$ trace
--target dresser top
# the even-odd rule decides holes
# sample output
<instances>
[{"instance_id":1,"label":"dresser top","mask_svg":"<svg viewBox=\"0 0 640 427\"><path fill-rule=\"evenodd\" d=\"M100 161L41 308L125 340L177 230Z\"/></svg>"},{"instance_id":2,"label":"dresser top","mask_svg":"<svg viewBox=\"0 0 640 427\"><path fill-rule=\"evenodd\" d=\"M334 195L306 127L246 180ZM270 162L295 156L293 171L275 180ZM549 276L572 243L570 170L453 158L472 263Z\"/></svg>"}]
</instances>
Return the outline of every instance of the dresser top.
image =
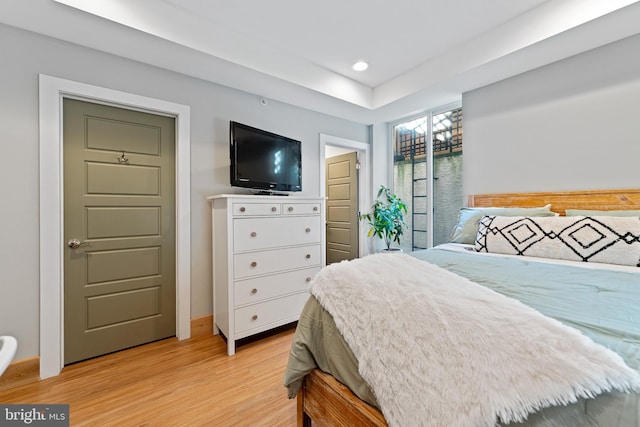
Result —
<instances>
[{"instance_id":1,"label":"dresser top","mask_svg":"<svg viewBox=\"0 0 640 427\"><path fill-rule=\"evenodd\" d=\"M224 199L241 199L249 201L249 200L272 201L286 201L319 200L323 200L324 198L316 196L305 197L303 196L295 196L273 195L264 195L242 194L217 194L206 197L207 200Z\"/></svg>"}]
</instances>

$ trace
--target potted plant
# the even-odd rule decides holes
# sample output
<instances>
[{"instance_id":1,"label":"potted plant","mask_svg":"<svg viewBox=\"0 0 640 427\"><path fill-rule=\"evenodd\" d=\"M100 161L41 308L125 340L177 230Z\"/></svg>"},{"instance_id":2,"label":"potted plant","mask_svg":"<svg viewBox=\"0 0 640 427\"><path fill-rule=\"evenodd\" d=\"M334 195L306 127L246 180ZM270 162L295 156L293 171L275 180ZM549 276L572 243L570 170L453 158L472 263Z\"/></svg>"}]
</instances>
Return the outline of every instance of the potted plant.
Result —
<instances>
[{"instance_id":1,"label":"potted plant","mask_svg":"<svg viewBox=\"0 0 640 427\"><path fill-rule=\"evenodd\" d=\"M360 219L367 222L371 227L368 233L369 238L374 235L384 240L386 247L386 251L402 250L399 248L391 248L391 242L399 243L404 230L406 226L403 215L407 213L407 207L406 203L396 195L392 193L390 189L381 184L375 203L372 206L372 212L361 215Z\"/></svg>"}]
</instances>

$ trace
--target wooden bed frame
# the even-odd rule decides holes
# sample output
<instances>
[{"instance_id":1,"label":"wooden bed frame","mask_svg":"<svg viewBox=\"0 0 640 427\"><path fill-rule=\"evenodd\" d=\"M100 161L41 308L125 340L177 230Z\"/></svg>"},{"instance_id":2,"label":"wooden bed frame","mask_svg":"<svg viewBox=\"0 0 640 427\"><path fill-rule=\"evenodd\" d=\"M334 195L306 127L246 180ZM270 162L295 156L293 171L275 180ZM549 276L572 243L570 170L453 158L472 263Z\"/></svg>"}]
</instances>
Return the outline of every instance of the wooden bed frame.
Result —
<instances>
[{"instance_id":1,"label":"wooden bed frame","mask_svg":"<svg viewBox=\"0 0 640 427\"><path fill-rule=\"evenodd\" d=\"M633 210L640 209L640 189L630 189L626 190L597 190L583 191L549 192L516 193L472 195L468 196L468 207L539 207L551 203L551 210L561 215L565 214L566 209L620 210Z\"/></svg>"},{"instance_id":2,"label":"wooden bed frame","mask_svg":"<svg viewBox=\"0 0 640 427\"><path fill-rule=\"evenodd\" d=\"M320 426L387 426L381 411L361 400L347 388L330 375L316 369L306 377L297 398L298 427L315 425ZM497 194L469 195L468 200L468 207L539 207L551 203L553 211L563 215L567 209L622 210L640 210L640 189L631 189L627 190L602 190Z\"/></svg>"}]
</instances>

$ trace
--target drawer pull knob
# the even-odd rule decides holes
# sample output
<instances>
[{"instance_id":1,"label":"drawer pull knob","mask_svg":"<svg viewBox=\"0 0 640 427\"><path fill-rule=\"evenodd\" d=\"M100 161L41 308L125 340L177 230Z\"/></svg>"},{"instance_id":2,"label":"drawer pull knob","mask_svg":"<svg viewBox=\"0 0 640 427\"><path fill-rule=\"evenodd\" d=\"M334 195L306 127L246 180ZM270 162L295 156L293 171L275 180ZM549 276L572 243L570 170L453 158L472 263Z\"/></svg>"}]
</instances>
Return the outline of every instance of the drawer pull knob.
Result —
<instances>
[{"instance_id":1,"label":"drawer pull knob","mask_svg":"<svg viewBox=\"0 0 640 427\"><path fill-rule=\"evenodd\" d=\"M255 288L254 288L251 290L251 294L255 294L259 291Z\"/></svg>"},{"instance_id":2,"label":"drawer pull knob","mask_svg":"<svg viewBox=\"0 0 640 427\"><path fill-rule=\"evenodd\" d=\"M258 316L257 315L253 315L252 318L253 322L254 321L258 319Z\"/></svg>"},{"instance_id":3,"label":"drawer pull knob","mask_svg":"<svg viewBox=\"0 0 640 427\"><path fill-rule=\"evenodd\" d=\"M288 210L290 212L291 212L295 209L293 207L289 207Z\"/></svg>"},{"instance_id":4,"label":"drawer pull knob","mask_svg":"<svg viewBox=\"0 0 640 427\"><path fill-rule=\"evenodd\" d=\"M256 237L257 235L257 233L255 232L251 232L251 237Z\"/></svg>"},{"instance_id":5,"label":"drawer pull knob","mask_svg":"<svg viewBox=\"0 0 640 427\"><path fill-rule=\"evenodd\" d=\"M316 211L318 211L318 207L316 206L314 206L313 209L314 213Z\"/></svg>"},{"instance_id":6,"label":"drawer pull knob","mask_svg":"<svg viewBox=\"0 0 640 427\"><path fill-rule=\"evenodd\" d=\"M308 282L312 281L311 280L311 277L306 277L305 281Z\"/></svg>"},{"instance_id":7,"label":"drawer pull knob","mask_svg":"<svg viewBox=\"0 0 640 427\"><path fill-rule=\"evenodd\" d=\"M306 254L305 258L308 259L312 258L311 257L311 255L310 254Z\"/></svg>"},{"instance_id":8,"label":"drawer pull knob","mask_svg":"<svg viewBox=\"0 0 640 427\"><path fill-rule=\"evenodd\" d=\"M251 267L256 267L257 265L257 261L256 263L255 261L251 263Z\"/></svg>"},{"instance_id":9,"label":"drawer pull knob","mask_svg":"<svg viewBox=\"0 0 640 427\"><path fill-rule=\"evenodd\" d=\"M271 210L272 212L276 212L277 210L277 208L276 207L272 207Z\"/></svg>"},{"instance_id":10,"label":"drawer pull knob","mask_svg":"<svg viewBox=\"0 0 640 427\"><path fill-rule=\"evenodd\" d=\"M306 228L305 231L306 233L310 233L311 229L310 228Z\"/></svg>"},{"instance_id":11,"label":"drawer pull knob","mask_svg":"<svg viewBox=\"0 0 640 427\"><path fill-rule=\"evenodd\" d=\"M245 212L246 210L246 208L244 207L240 207L239 210L241 212Z\"/></svg>"}]
</instances>

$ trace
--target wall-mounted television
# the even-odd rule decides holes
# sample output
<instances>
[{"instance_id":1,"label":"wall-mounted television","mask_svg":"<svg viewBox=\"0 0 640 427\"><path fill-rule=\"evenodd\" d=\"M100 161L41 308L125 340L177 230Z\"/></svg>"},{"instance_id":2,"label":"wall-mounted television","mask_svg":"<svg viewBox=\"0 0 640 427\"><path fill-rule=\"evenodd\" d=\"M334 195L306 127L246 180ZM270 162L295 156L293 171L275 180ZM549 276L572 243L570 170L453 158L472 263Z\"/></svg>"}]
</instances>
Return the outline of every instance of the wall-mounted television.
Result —
<instances>
[{"instance_id":1,"label":"wall-mounted television","mask_svg":"<svg viewBox=\"0 0 640 427\"><path fill-rule=\"evenodd\" d=\"M232 186L241 187L271 192L293 192L302 190L301 153L301 142L297 140L239 123L231 120L230 125L230 157L231 161L230 174L230 182Z\"/></svg>"}]
</instances>

